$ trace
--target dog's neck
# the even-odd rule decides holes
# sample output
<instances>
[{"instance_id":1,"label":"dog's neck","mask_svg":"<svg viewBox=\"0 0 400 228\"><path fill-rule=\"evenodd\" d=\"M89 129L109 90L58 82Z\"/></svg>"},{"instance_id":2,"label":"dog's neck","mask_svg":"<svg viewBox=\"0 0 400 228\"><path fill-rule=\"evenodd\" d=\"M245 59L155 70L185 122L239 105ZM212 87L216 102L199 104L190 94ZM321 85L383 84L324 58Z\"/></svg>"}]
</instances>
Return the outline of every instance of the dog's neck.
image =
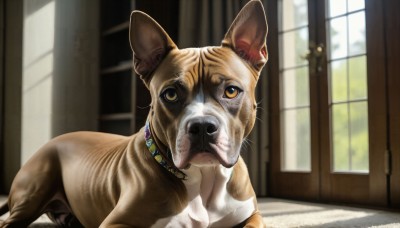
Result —
<instances>
[{"instance_id":1,"label":"dog's neck","mask_svg":"<svg viewBox=\"0 0 400 228\"><path fill-rule=\"evenodd\" d=\"M171 160L170 152L168 147L166 151L162 150L158 147L154 138L153 137L149 120L147 120L145 126L145 137L146 145L153 158L163 167L170 172L180 179L186 179L186 175L181 171L177 168L175 166Z\"/></svg>"}]
</instances>

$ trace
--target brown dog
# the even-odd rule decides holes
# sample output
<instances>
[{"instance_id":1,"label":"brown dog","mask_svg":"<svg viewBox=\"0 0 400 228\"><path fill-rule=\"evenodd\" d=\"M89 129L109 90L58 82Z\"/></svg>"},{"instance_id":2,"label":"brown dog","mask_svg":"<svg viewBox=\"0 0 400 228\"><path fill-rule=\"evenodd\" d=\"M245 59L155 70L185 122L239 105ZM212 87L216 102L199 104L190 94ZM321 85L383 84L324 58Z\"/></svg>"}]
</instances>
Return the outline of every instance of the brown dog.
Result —
<instances>
[{"instance_id":1,"label":"brown dog","mask_svg":"<svg viewBox=\"0 0 400 228\"><path fill-rule=\"evenodd\" d=\"M256 113L255 88L261 70L267 60L266 41L267 27L264 10L260 1L250 1L237 16L219 47L192 48L179 50L162 28L149 16L137 10L131 14L130 40L135 59L134 63L135 69L151 92L152 102L146 126L133 136L129 137L100 133L83 132L71 133L55 138L41 148L20 170L14 180L7 205L1 207L0 212L10 211L10 216L0 223L0 227L16 227L27 226L45 212L55 222L66 226L105 227L230 227L236 226L263 227L263 220L257 209L256 197L250 181L246 167L240 155L241 144L254 125Z\"/></svg>"}]
</instances>

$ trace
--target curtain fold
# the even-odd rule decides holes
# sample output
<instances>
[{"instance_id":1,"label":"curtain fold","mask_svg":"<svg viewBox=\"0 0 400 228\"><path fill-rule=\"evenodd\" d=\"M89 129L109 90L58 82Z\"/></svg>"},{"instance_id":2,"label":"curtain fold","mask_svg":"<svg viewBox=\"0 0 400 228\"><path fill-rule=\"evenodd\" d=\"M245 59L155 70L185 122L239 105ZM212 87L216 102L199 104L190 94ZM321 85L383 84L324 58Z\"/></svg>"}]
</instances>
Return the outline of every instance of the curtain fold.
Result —
<instances>
[{"instance_id":1,"label":"curtain fold","mask_svg":"<svg viewBox=\"0 0 400 228\"><path fill-rule=\"evenodd\" d=\"M226 32L238 13L249 0L180 0L179 18L178 41L177 43L179 48L210 46L219 46ZM241 154L247 164L254 188L258 196L267 196L267 166L269 157L268 116L268 82L265 67L259 79L256 94L259 108L258 109L256 124L252 132L248 138L249 146L244 146ZM262 4L266 5L264 0Z\"/></svg>"},{"instance_id":2,"label":"curtain fold","mask_svg":"<svg viewBox=\"0 0 400 228\"><path fill-rule=\"evenodd\" d=\"M215 46L219 45L230 25L240 10L249 0L181 0L180 5L178 45L181 48L192 47L211 46L211 45Z\"/></svg>"}]
</instances>

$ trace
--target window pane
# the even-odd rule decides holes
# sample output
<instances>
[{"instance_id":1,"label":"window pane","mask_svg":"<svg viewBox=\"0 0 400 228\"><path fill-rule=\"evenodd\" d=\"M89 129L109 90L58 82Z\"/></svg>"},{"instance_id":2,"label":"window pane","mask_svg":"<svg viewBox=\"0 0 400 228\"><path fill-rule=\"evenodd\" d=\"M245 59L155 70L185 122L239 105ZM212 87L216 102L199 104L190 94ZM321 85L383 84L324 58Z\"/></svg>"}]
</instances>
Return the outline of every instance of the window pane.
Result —
<instances>
[{"instance_id":1,"label":"window pane","mask_svg":"<svg viewBox=\"0 0 400 228\"><path fill-rule=\"evenodd\" d=\"M329 15L328 13L329 17L333 17L347 13L346 12L346 0L329 0L329 5L328 3L329 11L328 9Z\"/></svg>"},{"instance_id":2,"label":"window pane","mask_svg":"<svg viewBox=\"0 0 400 228\"><path fill-rule=\"evenodd\" d=\"M337 60L339 61L334 61L330 64L331 80L331 96L332 102L336 102L347 101L348 99L348 89L347 68L347 60Z\"/></svg>"},{"instance_id":3,"label":"window pane","mask_svg":"<svg viewBox=\"0 0 400 228\"><path fill-rule=\"evenodd\" d=\"M280 2L281 10L283 10L284 14L281 14L282 18L281 16L282 23L280 27L280 31L285 31L291 29L297 28L299 27L308 25L308 5L307 0L281 0Z\"/></svg>"},{"instance_id":4,"label":"window pane","mask_svg":"<svg viewBox=\"0 0 400 228\"><path fill-rule=\"evenodd\" d=\"M333 105L332 110L332 128L333 142L332 142L334 162L334 171L348 171L350 168L349 145L349 135L348 120L349 122L348 105L346 104L339 104L337 105Z\"/></svg>"},{"instance_id":5,"label":"window pane","mask_svg":"<svg viewBox=\"0 0 400 228\"><path fill-rule=\"evenodd\" d=\"M280 57L281 57L282 68L288 68L307 64L307 61L301 57L307 52L308 48L308 28L301 29L281 34L281 53Z\"/></svg>"},{"instance_id":6,"label":"window pane","mask_svg":"<svg viewBox=\"0 0 400 228\"><path fill-rule=\"evenodd\" d=\"M351 58L349 60L349 66L350 96L350 100L362 99L366 99L367 97L367 85L366 60L366 56L359 56L361 57L357 57Z\"/></svg>"},{"instance_id":7,"label":"window pane","mask_svg":"<svg viewBox=\"0 0 400 228\"><path fill-rule=\"evenodd\" d=\"M364 102L357 102L333 105L332 110L332 128L333 142L332 142L334 162L334 172L368 172L369 167L368 120L368 114L367 101Z\"/></svg>"},{"instance_id":8,"label":"window pane","mask_svg":"<svg viewBox=\"0 0 400 228\"><path fill-rule=\"evenodd\" d=\"M347 43L347 17L338 17L340 18L333 19L329 21L330 43L330 59L335 59L345 57L347 56L347 48L348 50Z\"/></svg>"},{"instance_id":9,"label":"window pane","mask_svg":"<svg viewBox=\"0 0 400 228\"><path fill-rule=\"evenodd\" d=\"M329 16L326 20L329 53L328 56L328 65L330 80L331 118L331 124L333 168L334 171L349 172L368 172L369 156L368 139L368 93L367 89L366 50L366 42L365 7L364 0L329 0L328 8Z\"/></svg>"},{"instance_id":10,"label":"window pane","mask_svg":"<svg viewBox=\"0 0 400 228\"><path fill-rule=\"evenodd\" d=\"M351 135L351 160L352 162L351 167L351 171L368 171L369 167L368 150L369 152L368 137L368 115L367 102L356 102L350 104L350 113Z\"/></svg>"},{"instance_id":11,"label":"window pane","mask_svg":"<svg viewBox=\"0 0 400 228\"><path fill-rule=\"evenodd\" d=\"M291 108L305 106L309 106L309 86L308 67L302 67L297 69L287 70L282 73L282 81L283 102L282 106L285 108Z\"/></svg>"},{"instance_id":12,"label":"window pane","mask_svg":"<svg viewBox=\"0 0 400 228\"><path fill-rule=\"evenodd\" d=\"M365 4L364 0L348 0L348 12L350 12L363 9L365 8Z\"/></svg>"},{"instance_id":13,"label":"window pane","mask_svg":"<svg viewBox=\"0 0 400 228\"><path fill-rule=\"evenodd\" d=\"M281 116L283 123L282 122L283 128L282 141L283 153L282 164L283 170L288 171L311 171L311 163L310 140L310 114L308 108L303 108L305 109L289 110L283 111Z\"/></svg>"},{"instance_id":14,"label":"window pane","mask_svg":"<svg viewBox=\"0 0 400 228\"><path fill-rule=\"evenodd\" d=\"M349 55L353 55L362 54L366 53L365 32L366 31L365 24L365 12L363 11L361 12L352 14L348 16L349 28Z\"/></svg>"},{"instance_id":15,"label":"window pane","mask_svg":"<svg viewBox=\"0 0 400 228\"><path fill-rule=\"evenodd\" d=\"M279 0L279 31L280 81L281 121L282 169L288 171L311 171L310 158L311 154L310 149L310 103L308 61L301 57L307 53L309 48L308 25L308 0Z\"/></svg>"}]
</instances>

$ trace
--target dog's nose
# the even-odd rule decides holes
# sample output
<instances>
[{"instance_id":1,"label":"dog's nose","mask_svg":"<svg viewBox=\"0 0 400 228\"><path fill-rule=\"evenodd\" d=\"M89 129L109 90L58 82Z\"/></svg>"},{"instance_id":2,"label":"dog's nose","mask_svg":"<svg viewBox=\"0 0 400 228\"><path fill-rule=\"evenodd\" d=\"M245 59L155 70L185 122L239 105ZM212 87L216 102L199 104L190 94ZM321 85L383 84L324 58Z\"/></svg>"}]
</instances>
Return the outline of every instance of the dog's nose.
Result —
<instances>
[{"instance_id":1,"label":"dog's nose","mask_svg":"<svg viewBox=\"0 0 400 228\"><path fill-rule=\"evenodd\" d=\"M219 128L219 122L216 117L212 116L203 116L201 117L197 117L190 120L187 125L188 133L193 136L198 136L205 135L212 136L216 134L218 132Z\"/></svg>"}]
</instances>

